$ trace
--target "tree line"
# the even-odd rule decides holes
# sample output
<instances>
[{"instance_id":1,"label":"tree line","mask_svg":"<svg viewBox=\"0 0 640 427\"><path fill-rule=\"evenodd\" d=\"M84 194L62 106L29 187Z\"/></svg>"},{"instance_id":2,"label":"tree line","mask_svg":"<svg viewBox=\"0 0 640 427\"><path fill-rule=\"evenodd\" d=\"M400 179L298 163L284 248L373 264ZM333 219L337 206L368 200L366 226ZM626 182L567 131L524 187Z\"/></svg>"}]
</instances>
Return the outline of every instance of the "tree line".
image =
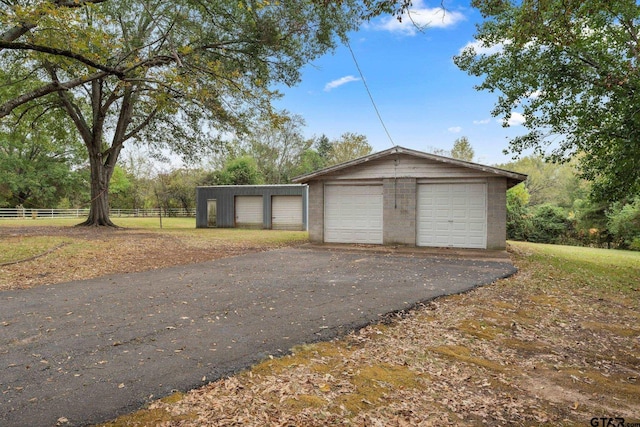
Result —
<instances>
[{"instance_id":1,"label":"tree line","mask_svg":"<svg viewBox=\"0 0 640 427\"><path fill-rule=\"evenodd\" d=\"M364 135L348 132L335 139L330 139L325 135L309 138L303 136L304 120L299 116L283 112L279 121L258 123L251 135L228 140L217 152L195 166L159 170L158 163L145 152L133 151L125 155L120 164L115 166L109 188L110 208L117 209L161 208L168 212L177 207L191 212L195 207L195 187L203 185L246 185L290 183L293 177L369 154L372 148ZM81 146L75 151L61 151L61 145L53 143L48 138L32 138L21 134L0 132L0 176L4 177L0 185L0 207L49 208L84 208L90 205L91 196L89 183L91 170L83 159Z\"/></svg>"},{"instance_id":2,"label":"tree line","mask_svg":"<svg viewBox=\"0 0 640 427\"><path fill-rule=\"evenodd\" d=\"M575 162L559 164L548 162L540 155L531 155L514 162L501 165L499 167L527 174L529 179L507 191L507 239L544 243L640 250L640 196L630 197L623 201L607 202L593 197L592 184L579 176Z\"/></svg>"}]
</instances>

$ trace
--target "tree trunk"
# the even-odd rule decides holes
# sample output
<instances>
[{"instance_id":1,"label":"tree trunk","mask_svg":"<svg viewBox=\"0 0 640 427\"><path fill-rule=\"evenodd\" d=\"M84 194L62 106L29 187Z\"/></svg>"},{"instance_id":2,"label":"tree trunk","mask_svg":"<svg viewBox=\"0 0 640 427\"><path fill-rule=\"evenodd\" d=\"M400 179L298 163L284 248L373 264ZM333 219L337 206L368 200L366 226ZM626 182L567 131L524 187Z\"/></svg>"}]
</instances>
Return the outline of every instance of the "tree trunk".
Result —
<instances>
[{"instance_id":1,"label":"tree trunk","mask_svg":"<svg viewBox=\"0 0 640 427\"><path fill-rule=\"evenodd\" d=\"M106 166L103 164L101 152L90 153L91 185L91 202L89 214L87 220L77 225L82 226L101 226L118 227L110 219L109 205L108 200L109 184L112 173L112 169L109 164Z\"/></svg>"}]
</instances>

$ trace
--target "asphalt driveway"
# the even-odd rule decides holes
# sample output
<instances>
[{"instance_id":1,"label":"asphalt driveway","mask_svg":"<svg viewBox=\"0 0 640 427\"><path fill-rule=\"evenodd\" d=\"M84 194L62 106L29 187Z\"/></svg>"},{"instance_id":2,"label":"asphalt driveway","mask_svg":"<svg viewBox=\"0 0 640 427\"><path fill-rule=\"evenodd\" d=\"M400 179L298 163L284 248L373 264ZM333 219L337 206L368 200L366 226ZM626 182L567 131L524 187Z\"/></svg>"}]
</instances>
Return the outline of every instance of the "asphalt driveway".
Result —
<instances>
[{"instance_id":1,"label":"asphalt driveway","mask_svg":"<svg viewBox=\"0 0 640 427\"><path fill-rule=\"evenodd\" d=\"M183 391L243 369L269 356L285 353L294 345L329 339L377 320L386 313L405 309L442 295L462 292L516 272L508 259L462 259L439 257L427 252L388 253L319 248L287 248L198 264L132 274L114 275L95 279L0 293L0 426L53 426L63 417L73 426L101 422L138 408L149 401L179 390Z\"/></svg>"}]
</instances>

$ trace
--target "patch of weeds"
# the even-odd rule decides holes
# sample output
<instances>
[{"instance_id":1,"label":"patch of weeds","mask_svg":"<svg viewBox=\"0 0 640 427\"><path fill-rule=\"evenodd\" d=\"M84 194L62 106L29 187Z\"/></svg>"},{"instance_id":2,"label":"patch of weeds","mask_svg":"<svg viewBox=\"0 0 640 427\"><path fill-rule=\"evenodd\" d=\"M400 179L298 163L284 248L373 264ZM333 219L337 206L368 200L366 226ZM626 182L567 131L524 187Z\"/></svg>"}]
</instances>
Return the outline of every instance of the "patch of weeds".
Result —
<instances>
[{"instance_id":1,"label":"patch of weeds","mask_svg":"<svg viewBox=\"0 0 640 427\"><path fill-rule=\"evenodd\" d=\"M142 409L130 414L123 415L112 421L94 426L95 427L143 427L159 425L163 423L186 421L195 421L198 417L197 413L191 412L187 414L173 415L167 410L163 408L154 408L152 409ZM181 401L186 394L178 392L159 400L166 404L171 405Z\"/></svg>"},{"instance_id":2,"label":"patch of weeds","mask_svg":"<svg viewBox=\"0 0 640 427\"><path fill-rule=\"evenodd\" d=\"M516 349L519 353L523 353L527 355L532 355L545 354L549 352L549 344L538 341L525 341L514 338L506 338L501 341L508 348Z\"/></svg>"},{"instance_id":3,"label":"patch of weeds","mask_svg":"<svg viewBox=\"0 0 640 427\"><path fill-rule=\"evenodd\" d=\"M581 323L581 327L592 330L597 331L606 330L616 335L624 337L634 337L640 335L640 330L621 325L609 323L591 321Z\"/></svg>"},{"instance_id":4,"label":"patch of weeds","mask_svg":"<svg viewBox=\"0 0 640 427\"><path fill-rule=\"evenodd\" d=\"M539 305L544 305L548 306L555 307L557 306L559 301L557 297L545 294L539 294L535 295L531 295L529 298L531 301Z\"/></svg>"},{"instance_id":5,"label":"patch of weeds","mask_svg":"<svg viewBox=\"0 0 640 427\"><path fill-rule=\"evenodd\" d=\"M423 388L424 377L404 366L399 366L383 363L375 365L369 366L361 368L349 379L355 388L354 392L337 396L334 402L338 407L343 406L352 414L356 414L361 411L371 409L385 404L384 396L395 390L402 389L416 389Z\"/></svg>"},{"instance_id":6,"label":"patch of weeds","mask_svg":"<svg viewBox=\"0 0 640 427\"><path fill-rule=\"evenodd\" d=\"M464 346L454 345L441 345L443 346L434 347L427 349L433 352L460 362L469 363L479 366L492 371L502 372L506 370L507 367L492 361L478 357L472 356L470 350Z\"/></svg>"},{"instance_id":7,"label":"patch of weeds","mask_svg":"<svg viewBox=\"0 0 640 427\"><path fill-rule=\"evenodd\" d=\"M489 322L491 325L503 330L509 327L517 317L514 310L506 313L500 310L494 309L490 302L486 302L486 309L477 309L477 315L472 316L483 321Z\"/></svg>"},{"instance_id":8,"label":"patch of weeds","mask_svg":"<svg viewBox=\"0 0 640 427\"><path fill-rule=\"evenodd\" d=\"M333 361L340 362L352 352L349 349L344 347L337 342L320 342L322 343L300 345L293 348L291 354L279 358L267 359L251 368L253 374L265 376L268 375L278 375L290 367L306 365L316 372L327 373L331 371L334 364Z\"/></svg>"},{"instance_id":9,"label":"patch of weeds","mask_svg":"<svg viewBox=\"0 0 640 427\"><path fill-rule=\"evenodd\" d=\"M287 409L295 412L299 412L307 408L321 408L326 406L328 402L324 399L318 396L305 394L301 394L290 398L285 399L282 403L283 407Z\"/></svg>"},{"instance_id":10,"label":"patch of weeds","mask_svg":"<svg viewBox=\"0 0 640 427\"><path fill-rule=\"evenodd\" d=\"M439 320L439 318L437 315L423 314L421 315L419 315L418 319L422 322L427 323Z\"/></svg>"},{"instance_id":11,"label":"patch of weeds","mask_svg":"<svg viewBox=\"0 0 640 427\"><path fill-rule=\"evenodd\" d=\"M629 382L628 375L618 374L614 374L606 376L599 372L592 369L580 369L572 368L570 369L561 369L556 376L555 380L559 385L564 386L570 385L571 387L592 395L601 394L605 394L621 402L637 402L637 399L640 394L640 384L636 382Z\"/></svg>"},{"instance_id":12,"label":"patch of weeds","mask_svg":"<svg viewBox=\"0 0 640 427\"><path fill-rule=\"evenodd\" d=\"M255 375L266 376L273 375L277 375L283 372L284 370L293 366L302 365L308 363L308 359L298 353L294 353L278 358L270 359L266 359L251 368L251 373Z\"/></svg>"},{"instance_id":13,"label":"patch of weeds","mask_svg":"<svg viewBox=\"0 0 640 427\"><path fill-rule=\"evenodd\" d=\"M516 308L517 307L513 304L505 301L495 301L491 303L493 307L505 310L515 310Z\"/></svg>"},{"instance_id":14,"label":"patch of weeds","mask_svg":"<svg viewBox=\"0 0 640 427\"><path fill-rule=\"evenodd\" d=\"M476 337L481 339L488 340L494 340L498 334L502 333L502 329L496 325L490 322L483 320L467 319L457 324L457 329L462 332Z\"/></svg>"},{"instance_id":15,"label":"patch of weeds","mask_svg":"<svg viewBox=\"0 0 640 427\"><path fill-rule=\"evenodd\" d=\"M162 402L167 404L171 404L179 402L184 399L185 395L185 393L180 392L176 392L172 394L161 399L159 400Z\"/></svg>"}]
</instances>

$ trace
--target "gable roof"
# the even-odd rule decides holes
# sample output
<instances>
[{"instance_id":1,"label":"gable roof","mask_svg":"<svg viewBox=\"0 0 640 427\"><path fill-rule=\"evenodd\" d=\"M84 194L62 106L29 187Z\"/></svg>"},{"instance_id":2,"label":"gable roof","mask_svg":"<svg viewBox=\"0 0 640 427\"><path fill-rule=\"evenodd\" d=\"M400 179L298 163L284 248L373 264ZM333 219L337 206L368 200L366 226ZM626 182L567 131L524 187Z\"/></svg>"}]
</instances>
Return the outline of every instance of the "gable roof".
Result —
<instances>
[{"instance_id":1,"label":"gable roof","mask_svg":"<svg viewBox=\"0 0 640 427\"><path fill-rule=\"evenodd\" d=\"M508 189L527 179L527 175L514 172L498 168L465 161L423 152L396 146L389 149L368 155L336 165L325 168L293 178L291 182L298 183L305 183L329 174L341 171L345 169L383 158L398 154L402 154L433 161L476 170L499 176L507 177Z\"/></svg>"}]
</instances>

